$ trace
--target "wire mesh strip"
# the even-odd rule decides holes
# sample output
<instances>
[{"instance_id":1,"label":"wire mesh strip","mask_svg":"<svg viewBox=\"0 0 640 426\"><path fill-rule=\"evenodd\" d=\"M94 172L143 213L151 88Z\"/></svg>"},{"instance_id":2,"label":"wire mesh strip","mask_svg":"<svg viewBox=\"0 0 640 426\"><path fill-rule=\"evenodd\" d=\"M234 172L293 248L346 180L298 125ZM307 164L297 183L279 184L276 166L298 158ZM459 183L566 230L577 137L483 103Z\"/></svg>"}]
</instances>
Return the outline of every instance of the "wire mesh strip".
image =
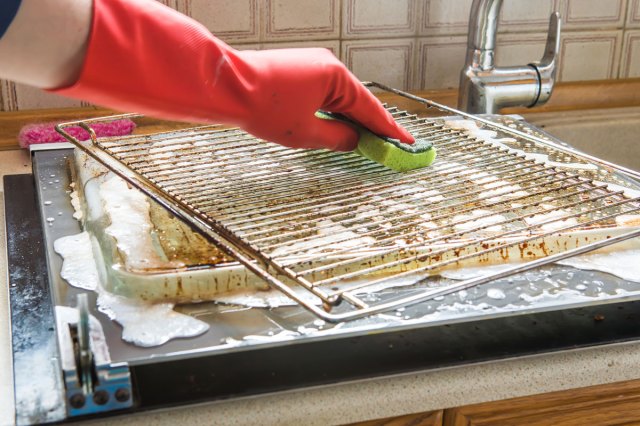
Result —
<instances>
[{"instance_id":1,"label":"wire mesh strip","mask_svg":"<svg viewBox=\"0 0 640 426\"><path fill-rule=\"evenodd\" d=\"M498 253L520 252L522 259L534 259L542 254L525 249L538 240L545 260L588 250L620 237L618 218L639 212L640 199L627 197L622 191L612 191L575 172L538 163L515 151L496 145L447 124L443 119L421 117L390 107L393 117L416 137L430 140L438 150L438 160L432 167L399 174L354 154L293 150L260 141L237 129L202 128L143 136L97 139L83 144L63 132L67 138L193 226L257 274L322 318L333 321L355 318L432 297L446 290L425 289L417 295L371 306L357 295L365 289L414 275L416 282L439 269ZM555 248L545 247L545 239L595 230L602 231L587 244ZM352 306L337 313L326 312L298 297L288 284L301 284L317 296L326 310L344 300ZM535 138L515 135L535 144ZM624 238L640 235L634 230Z\"/></svg>"}]
</instances>

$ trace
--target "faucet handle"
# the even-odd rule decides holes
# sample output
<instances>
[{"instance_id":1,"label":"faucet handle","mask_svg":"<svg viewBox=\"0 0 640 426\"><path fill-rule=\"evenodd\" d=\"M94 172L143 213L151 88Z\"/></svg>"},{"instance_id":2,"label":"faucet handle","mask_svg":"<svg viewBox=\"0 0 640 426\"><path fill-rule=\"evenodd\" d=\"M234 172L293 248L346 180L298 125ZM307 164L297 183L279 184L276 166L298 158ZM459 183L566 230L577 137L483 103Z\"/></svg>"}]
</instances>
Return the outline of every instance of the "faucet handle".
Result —
<instances>
[{"instance_id":1,"label":"faucet handle","mask_svg":"<svg viewBox=\"0 0 640 426\"><path fill-rule=\"evenodd\" d=\"M557 68L557 59L560 48L561 23L561 19L558 12L553 12L550 17L548 35L544 54L541 61L529 64L529 65L535 68L539 79L539 93L538 98L532 106L544 104L550 97L554 86Z\"/></svg>"},{"instance_id":2,"label":"faucet handle","mask_svg":"<svg viewBox=\"0 0 640 426\"><path fill-rule=\"evenodd\" d=\"M544 55L539 64L543 66L552 64L556 60L558 52L560 48L561 22L560 14L557 12L553 12L550 17L548 33Z\"/></svg>"}]
</instances>

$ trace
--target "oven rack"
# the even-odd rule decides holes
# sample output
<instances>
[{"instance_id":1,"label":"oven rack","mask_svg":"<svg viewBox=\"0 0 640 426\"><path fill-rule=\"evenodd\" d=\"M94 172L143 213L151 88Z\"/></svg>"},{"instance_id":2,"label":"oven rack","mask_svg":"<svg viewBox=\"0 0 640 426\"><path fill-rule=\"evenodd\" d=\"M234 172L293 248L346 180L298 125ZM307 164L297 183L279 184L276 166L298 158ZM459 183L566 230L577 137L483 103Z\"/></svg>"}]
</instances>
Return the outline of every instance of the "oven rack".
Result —
<instances>
[{"instance_id":1,"label":"oven rack","mask_svg":"<svg viewBox=\"0 0 640 426\"><path fill-rule=\"evenodd\" d=\"M64 123L56 127L71 142L175 214L261 278L324 320L335 322L357 318L427 300L639 236L640 230L620 227L616 219L640 212L640 198L630 197L621 190L611 190L579 170L550 166L530 159L526 154L474 136L441 117L421 117L389 106L394 118L417 137L429 139L437 149L438 158L432 167L405 173L394 172L351 153L294 150L259 140L241 130L209 126L148 135L98 139L88 124L138 115L132 114ZM536 136L375 83L366 83L372 87L396 93L443 112L471 120L479 126L536 151L550 153L565 162L592 165L639 179L639 174ZM428 287L426 278L444 268L499 255L511 257L518 252L526 262L503 271L441 288ZM363 296L370 289L409 279L416 291L402 297L373 301ZM63 130L75 124L89 131L90 141L79 141ZM294 289L298 285L314 295L312 302ZM588 242L575 240L576 232L591 236Z\"/></svg>"}]
</instances>

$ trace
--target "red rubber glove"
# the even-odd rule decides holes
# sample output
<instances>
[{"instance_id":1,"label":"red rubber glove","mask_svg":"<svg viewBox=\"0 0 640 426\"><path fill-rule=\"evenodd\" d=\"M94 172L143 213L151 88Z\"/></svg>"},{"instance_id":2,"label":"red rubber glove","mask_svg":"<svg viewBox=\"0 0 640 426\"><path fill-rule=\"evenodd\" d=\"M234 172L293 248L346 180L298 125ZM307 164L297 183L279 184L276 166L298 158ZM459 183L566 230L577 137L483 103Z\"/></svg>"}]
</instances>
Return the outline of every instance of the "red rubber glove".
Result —
<instances>
[{"instance_id":1,"label":"red rubber glove","mask_svg":"<svg viewBox=\"0 0 640 426\"><path fill-rule=\"evenodd\" d=\"M56 93L124 111L136 111L160 118L191 122L234 124L258 137L290 147L305 148L327 148L335 150L352 150L357 146L358 133L346 124L317 118L314 114L319 109L343 114L378 134L412 143L414 138L396 123L375 97L327 49L290 49L263 51L236 51L216 38L201 24L153 0L94 0L93 22L84 65L78 80L73 86L52 90Z\"/></svg>"}]
</instances>

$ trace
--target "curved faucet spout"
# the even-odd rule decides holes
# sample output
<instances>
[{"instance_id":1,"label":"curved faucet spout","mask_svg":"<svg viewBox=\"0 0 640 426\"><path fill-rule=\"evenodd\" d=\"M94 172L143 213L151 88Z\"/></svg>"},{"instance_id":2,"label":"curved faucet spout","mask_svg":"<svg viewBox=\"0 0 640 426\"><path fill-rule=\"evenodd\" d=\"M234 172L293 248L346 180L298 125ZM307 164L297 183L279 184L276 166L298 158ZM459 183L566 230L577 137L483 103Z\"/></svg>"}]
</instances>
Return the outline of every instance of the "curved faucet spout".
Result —
<instances>
[{"instance_id":1,"label":"curved faucet spout","mask_svg":"<svg viewBox=\"0 0 640 426\"><path fill-rule=\"evenodd\" d=\"M458 107L466 112L492 114L498 112L500 108L510 106L525 106L529 107L542 104L549 99L555 81L556 59L559 47L561 21L557 12L551 15L548 40L543 59L523 66L497 68L495 62L496 39L497 29L502 0L474 0L471 8L466 62L461 74L460 81Z\"/></svg>"},{"instance_id":2,"label":"curved faucet spout","mask_svg":"<svg viewBox=\"0 0 640 426\"><path fill-rule=\"evenodd\" d=\"M477 67L484 70L491 69L494 65L494 53L496 45L496 38L499 15L502 5L502 0L475 0L472 5L470 16L467 55L467 62L472 61L476 62Z\"/></svg>"}]
</instances>

